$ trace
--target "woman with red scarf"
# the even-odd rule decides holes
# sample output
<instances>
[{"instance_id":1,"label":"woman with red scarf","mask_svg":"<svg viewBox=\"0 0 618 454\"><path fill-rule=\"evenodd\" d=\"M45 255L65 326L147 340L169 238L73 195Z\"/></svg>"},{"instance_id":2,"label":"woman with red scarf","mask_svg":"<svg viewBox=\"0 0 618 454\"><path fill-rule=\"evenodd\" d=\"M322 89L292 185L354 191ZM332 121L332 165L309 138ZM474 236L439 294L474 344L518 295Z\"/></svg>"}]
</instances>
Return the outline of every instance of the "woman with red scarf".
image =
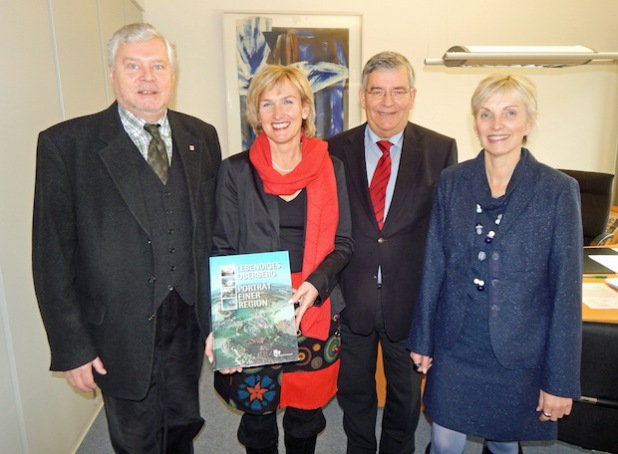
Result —
<instances>
[{"instance_id":1,"label":"woman with red scarf","mask_svg":"<svg viewBox=\"0 0 618 454\"><path fill-rule=\"evenodd\" d=\"M254 76L247 95L247 117L257 136L250 150L230 157L222 163L217 187L217 219L214 232L214 255L238 254L289 250L294 291L291 301L299 302L295 311L300 362L241 370L228 370L215 373L215 389L233 407L244 411L238 431L238 438L248 453L277 453L278 434L276 409L286 408L283 419L286 453L314 453L318 433L324 429L326 423L321 408L335 395L339 363L339 313L344 307L343 297L337 283L341 272L353 254L350 213L342 163L329 155L326 142L315 138L315 111L313 94L307 79L298 69L290 66L267 65Z\"/></svg>"}]
</instances>

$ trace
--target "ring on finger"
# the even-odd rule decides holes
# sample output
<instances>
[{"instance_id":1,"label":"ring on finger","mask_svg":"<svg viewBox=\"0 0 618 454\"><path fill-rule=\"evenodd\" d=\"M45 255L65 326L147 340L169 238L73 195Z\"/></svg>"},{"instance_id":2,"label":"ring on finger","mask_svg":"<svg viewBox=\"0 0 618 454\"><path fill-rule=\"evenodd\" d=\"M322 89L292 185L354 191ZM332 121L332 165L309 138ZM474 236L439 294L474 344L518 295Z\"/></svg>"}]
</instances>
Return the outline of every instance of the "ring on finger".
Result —
<instances>
[{"instance_id":1,"label":"ring on finger","mask_svg":"<svg viewBox=\"0 0 618 454\"><path fill-rule=\"evenodd\" d=\"M543 411L544 412L542 412L545 417L550 418L552 417L552 414L551 413L547 413Z\"/></svg>"}]
</instances>

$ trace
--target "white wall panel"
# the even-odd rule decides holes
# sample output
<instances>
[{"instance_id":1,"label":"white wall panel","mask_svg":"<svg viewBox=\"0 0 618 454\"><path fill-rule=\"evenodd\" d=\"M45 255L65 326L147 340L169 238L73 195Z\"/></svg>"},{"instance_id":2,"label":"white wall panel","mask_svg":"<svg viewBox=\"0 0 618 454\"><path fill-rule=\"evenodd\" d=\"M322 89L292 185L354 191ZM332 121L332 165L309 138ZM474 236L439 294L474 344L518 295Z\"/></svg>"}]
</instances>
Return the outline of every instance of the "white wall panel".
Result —
<instances>
[{"instance_id":1,"label":"white wall panel","mask_svg":"<svg viewBox=\"0 0 618 454\"><path fill-rule=\"evenodd\" d=\"M48 372L50 357L45 334L38 310L31 277L31 233L36 144L38 132L68 117L91 113L108 105L103 50L109 36L102 37L104 29L108 35L127 21L141 20L141 12L131 0L87 0L81 1L57 0L25 0L12 4L9 12L0 17L0 38L5 45L0 46L0 58L3 62L3 82L0 86L0 125L3 141L0 151L0 212L0 334L0 452L13 454L26 453L66 454L75 450L101 405L90 394L82 395L72 390L61 375Z\"/></svg>"},{"instance_id":2,"label":"white wall panel","mask_svg":"<svg viewBox=\"0 0 618 454\"><path fill-rule=\"evenodd\" d=\"M381 50L396 50L407 56L416 69L418 94L411 118L415 122L456 138L460 148L460 161L477 155L480 147L473 131L469 103L475 87L482 78L496 71L526 74L538 85L540 115L538 129L529 142L531 150L540 160L557 167L613 172L618 136L618 66L586 66L568 69L463 69L423 66L426 57L440 57L451 45L585 45L601 51L618 51L618 34L616 30L618 2L614 0L592 0L585 2L522 0L516 2L504 0L438 0L429 2L420 0L393 0L387 3L352 0L315 0L310 4L280 0L228 0L223 4L199 0L148 0L145 18L163 30L177 44L180 70L175 107L200 117L217 127L225 156L241 150L228 150L227 137L226 100L221 21L223 11L263 13L273 12L300 13L351 13L363 15L362 38L363 62Z\"/></svg>"}]
</instances>

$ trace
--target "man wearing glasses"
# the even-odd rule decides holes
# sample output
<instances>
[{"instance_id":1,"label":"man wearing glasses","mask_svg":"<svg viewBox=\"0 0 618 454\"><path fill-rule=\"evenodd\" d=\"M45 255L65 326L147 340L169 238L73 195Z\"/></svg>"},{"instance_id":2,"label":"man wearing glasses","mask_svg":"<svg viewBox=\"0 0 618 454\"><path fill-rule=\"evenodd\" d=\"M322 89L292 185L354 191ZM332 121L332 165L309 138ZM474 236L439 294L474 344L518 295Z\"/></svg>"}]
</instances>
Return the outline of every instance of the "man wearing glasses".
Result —
<instances>
[{"instance_id":1,"label":"man wearing glasses","mask_svg":"<svg viewBox=\"0 0 618 454\"><path fill-rule=\"evenodd\" d=\"M347 308L342 312L342 345L338 400L344 412L344 428L348 439L347 453L375 453L378 448L375 433L377 406L375 375L378 344L381 343L387 386L387 396L383 416L379 452L405 454L415 452L414 436L420 413L420 389L421 375L416 372L405 345L416 298L434 189L441 171L457 162L457 148L455 140L408 121L415 100L414 73L412 66L403 55L393 52L382 52L372 57L363 68L360 98L367 117L367 123L329 139L329 151L344 162L353 223L353 237L356 243L355 255L343 273L341 282Z\"/></svg>"}]
</instances>

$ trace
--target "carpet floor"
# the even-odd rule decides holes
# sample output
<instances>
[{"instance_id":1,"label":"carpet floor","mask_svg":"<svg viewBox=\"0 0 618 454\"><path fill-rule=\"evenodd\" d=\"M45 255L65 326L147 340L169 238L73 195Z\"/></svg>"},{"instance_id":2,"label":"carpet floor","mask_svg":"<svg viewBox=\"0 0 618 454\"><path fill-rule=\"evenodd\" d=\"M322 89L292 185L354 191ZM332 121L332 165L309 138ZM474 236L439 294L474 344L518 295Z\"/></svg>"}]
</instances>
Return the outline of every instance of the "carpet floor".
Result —
<instances>
[{"instance_id":1,"label":"carpet floor","mask_svg":"<svg viewBox=\"0 0 618 454\"><path fill-rule=\"evenodd\" d=\"M196 439L194 445L196 454L237 454L244 453L244 447L237 442L236 432L240 418L240 413L229 408L215 393L212 384L212 370L205 365L201 381L201 412L207 423ZM346 440L342 427L342 412L335 399L326 406L324 411L327 422L327 427L318 437L316 454L346 454ZM108 436L104 412L101 411L78 450L76 454L108 454L113 452ZM523 443L524 454L578 454L594 452L560 442L551 443ZM430 438L430 425L422 416L416 434L416 451L422 454ZM469 437L464 454L480 454L482 450L482 441ZM280 451L284 453L281 425L281 415L279 415L280 439ZM378 429L382 412L378 413Z\"/></svg>"}]
</instances>

